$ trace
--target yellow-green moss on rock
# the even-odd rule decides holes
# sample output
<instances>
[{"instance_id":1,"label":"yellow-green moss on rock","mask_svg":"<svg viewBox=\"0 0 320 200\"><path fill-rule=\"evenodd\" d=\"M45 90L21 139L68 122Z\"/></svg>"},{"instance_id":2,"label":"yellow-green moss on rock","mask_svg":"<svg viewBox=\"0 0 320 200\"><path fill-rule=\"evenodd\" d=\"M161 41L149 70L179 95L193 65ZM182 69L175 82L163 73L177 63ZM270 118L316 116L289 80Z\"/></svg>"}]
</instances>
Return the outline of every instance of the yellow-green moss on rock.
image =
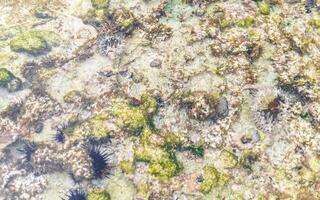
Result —
<instances>
[{"instance_id":1,"label":"yellow-green moss on rock","mask_svg":"<svg viewBox=\"0 0 320 200\"><path fill-rule=\"evenodd\" d=\"M109 0L91 0L91 2L94 8L100 9L104 9L108 8L109 2Z\"/></svg>"},{"instance_id":2,"label":"yellow-green moss on rock","mask_svg":"<svg viewBox=\"0 0 320 200\"><path fill-rule=\"evenodd\" d=\"M55 33L48 31L33 30L23 34L17 36L10 41L10 47L12 51L18 52L22 52L33 55L37 55L46 53L51 50L52 46L56 44L57 44L58 38L58 37Z\"/></svg>"},{"instance_id":3,"label":"yellow-green moss on rock","mask_svg":"<svg viewBox=\"0 0 320 200\"><path fill-rule=\"evenodd\" d=\"M90 200L111 200L111 198L109 194L107 194L109 193L103 190L93 190L95 191L91 191L88 195L87 199Z\"/></svg>"},{"instance_id":4,"label":"yellow-green moss on rock","mask_svg":"<svg viewBox=\"0 0 320 200\"><path fill-rule=\"evenodd\" d=\"M271 11L270 5L264 1L260 2L258 2L258 6L260 13L264 15L269 15L270 13L270 9Z\"/></svg>"},{"instance_id":5,"label":"yellow-green moss on rock","mask_svg":"<svg viewBox=\"0 0 320 200\"><path fill-rule=\"evenodd\" d=\"M166 145L159 145L154 143L150 140L150 136L154 133L149 129L145 129L142 133L140 137L140 142L134 149L134 156L137 161L149 162L148 173L156 177L160 180L164 181L176 175L182 168L181 164L177 161L173 152L169 152L169 149L162 147Z\"/></svg>"},{"instance_id":6,"label":"yellow-green moss on rock","mask_svg":"<svg viewBox=\"0 0 320 200\"><path fill-rule=\"evenodd\" d=\"M81 124L76 127L73 133L76 136L89 137L93 137L99 139L107 138L109 136L110 132L110 131L106 126L106 120L108 120L108 119L107 115L103 114L96 114L95 116L91 118L86 121L82 122Z\"/></svg>"},{"instance_id":7,"label":"yellow-green moss on rock","mask_svg":"<svg viewBox=\"0 0 320 200\"><path fill-rule=\"evenodd\" d=\"M240 19L237 24L238 24L238 26L245 28L247 28L253 24L254 22L254 18L250 17L245 17L247 18Z\"/></svg>"},{"instance_id":8,"label":"yellow-green moss on rock","mask_svg":"<svg viewBox=\"0 0 320 200\"><path fill-rule=\"evenodd\" d=\"M148 169L148 173L155 176L160 180L167 180L172 177L176 175L182 168L181 164L177 162L178 161L174 158L169 157L165 157L159 160L153 160L150 164Z\"/></svg>"},{"instance_id":9,"label":"yellow-green moss on rock","mask_svg":"<svg viewBox=\"0 0 320 200\"><path fill-rule=\"evenodd\" d=\"M225 173L219 172L213 164L212 164L204 167L204 176L203 174L204 180L200 186L200 191L205 194L210 193L214 187L223 186L229 182L230 178L230 176L229 175Z\"/></svg>"},{"instance_id":10,"label":"yellow-green moss on rock","mask_svg":"<svg viewBox=\"0 0 320 200\"><path fill-rule=\"evenodd\" d=\"M0 68L0 87L2 88L6 88L9 92L13 92L19 90L21 87L22 83L20 79L14 76L14 74L5 68Z\"/></svg>"},{"instance_id":11,"label":"yellow-green moss on rock","mask_svg":"<svg viewBox=\"0 0 320 200\"><path fill-rule=\"evenodd\" d=\"M113 113L119 120L117 121L119 126L130 132L135 133L140 133L144 128L148 126L148 118L145 113L141 108L132 106L125 103L117 103L113 108Z\"/></svg>"},{"instance_id":12,"label":"yellow-green moss on rock","mask_svg":"<svg viewBox=\"0 0 320 200\"><path fill-rule=\"evenodd\" d=\"M132 133L140 133L144 128L152 126L152 118L155 113L156 113L158 106L157 102L156 101L153 97L146 95L142 95L141 100L142 104L139 106L133 106L123 102L116 102L113 107L112 111L113 115L117 118L117 122L120 127Z\"/></svg>"},{"instance_id":13,"label":"yellow-green moss on rock","mask_svg":"<svg viewBox=\"0 0 320 200\"><path fill-rule=\"evenodd\" d=\"M204 166L204 180L201 184L200 187L200 191L203 193L209 193L212 189L214 187L218 185L220 177L220 173L218 171L215 167L214 165Z\"/></svg>"},{"instance_id":14,"label":"yellow-green moss on rock","mask_svg":"<svg viewBox=\"0 0 320 200\"><path fill-rule=\"evenodd\" d=\"M133 174L135 170L135 166L133 161L127 160L121 160L119 164L122 171L127 174Z\"/></svg>"},{"instance_id":15,"label":"yellow-green moss on rock","mask_svg":"<svg viewBox=\"0 0 320 200\"><path fill-rule=\"evenodd\" d=\"M220 157L223 162L224 167L227 168L234 168L237 164L238 163L237 156L235 156L232 152L225 150L223 150Z\"/></svg>"}]
</instances>

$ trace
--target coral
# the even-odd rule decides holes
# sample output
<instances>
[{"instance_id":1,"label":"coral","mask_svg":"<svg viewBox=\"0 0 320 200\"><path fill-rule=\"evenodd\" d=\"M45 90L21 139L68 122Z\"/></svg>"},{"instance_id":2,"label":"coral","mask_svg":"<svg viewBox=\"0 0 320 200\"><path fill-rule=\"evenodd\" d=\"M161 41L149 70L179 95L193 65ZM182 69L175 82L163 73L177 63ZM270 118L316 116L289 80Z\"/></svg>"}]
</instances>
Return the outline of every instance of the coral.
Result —
<instances>
[{"instance_id":1,"label":"coral","mask_svg":"<svg viewBox=\"0 0 320 200\"><path fill-rule=\"evenodd\" d=\"M21 89L22 83L22 81L18 78L14 76L12 72L11 72L5 68L0 68L0 87L6 88L9 92L14 92Z\"/></svg>"},{"instance_id":2,"label":"coral","mask_svg":"<svg viewBox=\"0 0 320 200\"><path fill-rule=\"evenodd\" d=\"M18 52L24 52L33 55L37 55L45 53L51 50L52 46L57 43L58 39L58 37L55 33L48 31L30 31L21 35L17 36L10 41L10 46L11 50Z\"/></svg>"},{"instance_id":3,"label":"coral","mask_svg":"<svg viewBox=\"0 0 320 200\"><path fill-rule=\"evenodd\" d=\"M112 12L112 15L114 20L118 26L120 30L128 34L132 32L134 28L136 21L136 20L132 12L129 10L123 7L116 9Z\"/></svg>"},{"instance_id":4,"label":"coral","mask_svg":"<svg viewBox=\"0 0 320 200\"><path fill-rule=\"evenodd\" d=\"M88 193L88 195L87 200L111 200L111 198L108 192L103 190L99 190L98 189L94 190Z\"/></svg>"}]
</instances>

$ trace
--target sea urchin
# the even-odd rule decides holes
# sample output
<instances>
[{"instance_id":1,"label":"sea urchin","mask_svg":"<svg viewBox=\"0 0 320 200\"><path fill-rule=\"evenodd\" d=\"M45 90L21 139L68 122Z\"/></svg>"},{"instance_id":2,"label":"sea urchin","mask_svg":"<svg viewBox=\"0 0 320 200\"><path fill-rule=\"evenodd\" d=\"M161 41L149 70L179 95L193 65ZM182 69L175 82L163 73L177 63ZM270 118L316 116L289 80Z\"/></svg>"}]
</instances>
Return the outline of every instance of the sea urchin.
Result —
<instances>
[{"instance_id":1,"label":"sea urchin","mask_svg":"<svg viewBox=\"0 0 320 200\"><path fill-rule=\"evenodd\" d=\"M23 153L23 159L27 161L31 161L32 154L36 151L37 147L37 145L33 142L26 141L24 142L23 143L23 147L21 149L17 149L22 155Z\"/></svg>"},{"instance_id":2,"label":"sea urchin","mask_svg":"<svg viewBox=\"0 0 320 200\"><path fill-rule=\"evenodd\" d=\"M73 189L69 190L68 194L64 195L66 196L61 199L63 200L87 200L87 195L82 189L78 188L77 189Z\"/></svg>"},{"instance_id":3,"label":"sea urchin","mask_svg":"<svg viewBox=\"0 0 320 200\"><path fill-rule=\"evenodd\" d=\"M105 174L108 178L108 176L110 173L110 168L111 168L109 163L111 154L102 149L100 145L92 145L89 149L89 155L91 159L92 164L92 168L93 172L95 178L102 178Z\"/></svg>"}]
</instances>

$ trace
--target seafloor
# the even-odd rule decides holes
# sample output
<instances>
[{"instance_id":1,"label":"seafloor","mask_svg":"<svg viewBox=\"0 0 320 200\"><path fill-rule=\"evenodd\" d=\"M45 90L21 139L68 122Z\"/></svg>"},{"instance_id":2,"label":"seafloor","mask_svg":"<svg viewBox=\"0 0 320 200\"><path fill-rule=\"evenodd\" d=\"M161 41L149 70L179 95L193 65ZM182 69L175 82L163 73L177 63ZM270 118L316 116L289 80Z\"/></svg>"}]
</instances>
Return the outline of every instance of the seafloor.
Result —
<instances>
[{"instance_id":1,"label":"seafloor","mask_svg":"<svg viewBox=\"0 0 320 200\"><path fill-rule=\"evenodd\" d=\"M313 0L105 0L0 0L0 200L212 200L320 200L320 9Z\"/></svg>"}]
</instances>

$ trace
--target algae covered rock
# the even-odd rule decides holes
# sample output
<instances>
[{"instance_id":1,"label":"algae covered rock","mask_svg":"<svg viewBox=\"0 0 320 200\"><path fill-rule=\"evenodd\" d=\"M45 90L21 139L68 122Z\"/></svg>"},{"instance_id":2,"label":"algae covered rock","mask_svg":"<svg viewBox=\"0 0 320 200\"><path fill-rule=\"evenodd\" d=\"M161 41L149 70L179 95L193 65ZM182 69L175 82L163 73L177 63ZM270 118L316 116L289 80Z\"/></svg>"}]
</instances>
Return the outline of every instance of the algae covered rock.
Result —
<instances>
[{"instance_id":1,"label":"algae covered rock","mask_svg":"<svg viewBox=\"0 0 320 200\"><path fill-rule=\"evenodd\" d=\"M120 160L120 164L119 162L121 170L125 173L130 174L134 173L135 169L135 166L133 161L127 160L122 160L121 162Z\"/></svg>"},{"instance_id":2,"label":"algae covered rock","mask_svg":"<svg viewBox=\"0 0 320 200\"><path fill-rule=\"evenodd\" d=\"M13 92L18 90L22 88L21 87L22 83L20 79L14 76L12 72L11 72L5 68L0 68L0 87L5 88L10 92Z\"/></svg>"},{"instance_id":3,"label":"algae covered rock","mask_svg":"<svg viewBox=\"0 0 320 200\"><path fill-rule=\"evenodd\" d=\"M271 11L270 6L270 5L264 1L260 2L258 2L258 6L260 13L264 15L269 15L270 13L270 9Z\"/></svg>"},{"instance_id":4,"label":"algae covered rock","mask_svg":"<svg viewBox=\"0 0 320 200\"><path fill-rule=\"evenodd\" d=\"M109 0L91 0L91 2L94 8L100 9L104 9L108 8L109 2Z\"/></svg>"},{"instance_id":5,"label":"algae covered rock","mask_svg":"<svg viewBox=\"0 0 320 200\"><path fill-rule=\"evenodd\" d=\"M117 118L117 122L119 126L125 130L130 132L131 133L137 134L141 132L145 128L149 126L152 127L152 118L155 113L157 110L158 106L156 101L153 97L145 95L144 94L141 98L141 100L142 104L137 106L128 104L123 102L117 102L113 107L112 111L113 115Z\"/></svg>"},{"instance_id":6,"label":"algae covered rock","mask_svg":"<svg viewBox=\"0 0 320 200\"><path fill-rule=\"evenodd\" d=\"M103 114L96 114L96 115L89 119L83 122L75 128L74 132L73 133L74 135L84 137L91 137L97 139L107 139L110 134L110 130L107 125L107 123L106 123L108 119L107 115Z\"/></svg>"},{"instance_id":7,"label":"algae covered rock","mask_svg":"<svg viewBox=\"0 0 320 200\"><path fill-rule=\"evenodd\" d=\"M200 191L203 193L209 193L212 189L214 187L219 185L220 178L222 180L220 181L225 181L223 176L221 176L221 173L216 169L214 165L208 165L204 167L204 180L201 184L200 187Z\"/></svg>"},{"instance_id":8,"label":"algae covered rock","mask_svg":"<svg viewBox=\"0 0 320 200\"><path fill-rule=\"evenodd\" d=\"M107 192L103 190L95 190L91 191L88 195L87 199L90 200L111 200L111 198L108 192Z\"/></svg>"},{"instance_id":9,"label":"algae covered rock","mask_svg":"<svg viewBox=\"0 0 320 200\"><path fill-rule=\"evenodd\" d=\"M53 45L57 42L58 38L56 34L52 32L48 31L43 31L33 30L17 36L10 41L10 47L12 51L19 52L23 52L34 56L44 54L50 51Z\"/></svg>"},{"instance_id":10,"label":"algae covered rock","mask_svg":"<svg viewBox=\"0 0 320 200\"><path fill-rule=\"evenodd\" d=\"M135 159L138 161L149 162L148 173L156 177L160 180L165 181L179 173L182 169L182 165L177 161L173 152L168 148L162 147L160 144L159 146L151 141L151 137L154 133L149 129L145 129L141 135L140 143L135 147L134 152ZM165 146L167 145L162 145Z\"/></svg>"}]
</instances>

